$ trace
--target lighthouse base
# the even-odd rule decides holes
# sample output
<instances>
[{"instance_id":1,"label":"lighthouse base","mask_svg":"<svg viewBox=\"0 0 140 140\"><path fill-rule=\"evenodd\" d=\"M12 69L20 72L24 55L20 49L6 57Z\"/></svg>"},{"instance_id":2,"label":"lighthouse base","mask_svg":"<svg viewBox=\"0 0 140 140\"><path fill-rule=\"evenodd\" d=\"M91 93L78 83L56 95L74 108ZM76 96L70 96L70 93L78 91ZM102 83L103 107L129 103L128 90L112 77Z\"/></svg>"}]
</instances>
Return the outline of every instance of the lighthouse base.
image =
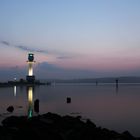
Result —
<instances>
[{"instance_id":1,"label":"lighthouse base","mask_svg":"<svg viewBox=\"0 0 140 140\"><path fill-rule=\"evenodd\" d=\"M34 83L35 81L35 76L26 76L26 79L28 83Z\"/></svg>"}]
</instances>

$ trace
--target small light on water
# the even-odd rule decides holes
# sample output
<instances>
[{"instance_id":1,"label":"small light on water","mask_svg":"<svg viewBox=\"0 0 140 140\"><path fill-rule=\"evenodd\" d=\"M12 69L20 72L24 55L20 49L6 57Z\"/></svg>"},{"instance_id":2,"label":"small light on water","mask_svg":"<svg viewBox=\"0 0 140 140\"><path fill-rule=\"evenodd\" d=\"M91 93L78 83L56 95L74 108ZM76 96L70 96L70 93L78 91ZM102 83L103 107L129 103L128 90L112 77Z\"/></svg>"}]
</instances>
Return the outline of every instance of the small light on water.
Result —
<instances>
[{"instance_id":1,"label":"small light on water","mask_svg":"<svg viewBox=\"0 0 140 140\"><path fill-rule=\"evenodd\" d=\"M16 96L17 91L17 87L15 85L14 87L14 96Z\"/></svg>"}]
</instances>

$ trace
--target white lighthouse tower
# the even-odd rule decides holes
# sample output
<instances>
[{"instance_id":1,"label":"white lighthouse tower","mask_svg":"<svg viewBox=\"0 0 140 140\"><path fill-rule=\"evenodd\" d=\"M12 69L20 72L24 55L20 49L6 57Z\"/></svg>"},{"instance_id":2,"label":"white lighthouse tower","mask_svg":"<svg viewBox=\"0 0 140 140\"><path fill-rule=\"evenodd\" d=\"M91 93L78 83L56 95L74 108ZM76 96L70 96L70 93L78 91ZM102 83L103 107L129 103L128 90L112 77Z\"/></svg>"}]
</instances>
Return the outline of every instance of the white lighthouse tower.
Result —
<instances>
[{"instance_id":1,"label":"white lighthouse tower","mask_svg":"<svg viewBox=\"0 0 140 140\"><path fill-rule=\"evenodd\" d=\"M34 54L33 53L29 53L28 56L28 62L27 60L28 66L28 75L26 77L27 82L32 83L36 82L35 81L35 76L33 74L33 64L35 63L34 58Z\"/></svg>"}]
</instances>

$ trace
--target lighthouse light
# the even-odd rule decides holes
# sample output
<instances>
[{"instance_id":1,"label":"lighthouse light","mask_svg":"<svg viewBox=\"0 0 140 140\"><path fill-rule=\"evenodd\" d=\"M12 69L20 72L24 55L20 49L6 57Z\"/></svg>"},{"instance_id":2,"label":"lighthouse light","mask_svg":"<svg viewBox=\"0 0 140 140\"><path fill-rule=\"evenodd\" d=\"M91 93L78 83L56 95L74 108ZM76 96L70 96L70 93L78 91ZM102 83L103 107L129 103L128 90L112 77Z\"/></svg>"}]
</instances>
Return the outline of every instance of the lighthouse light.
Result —
<instances>
[{"instance_id":1,"label":"lighthouse light","mask_svg":"<svg viewBox=\"0 0 140 140\"><path fill-rule=\"evenodd\" d=\"M28 60L29 62L33 62L34 60L34 54L30 53L28 55Z\"/></svg>"}]
</instances>

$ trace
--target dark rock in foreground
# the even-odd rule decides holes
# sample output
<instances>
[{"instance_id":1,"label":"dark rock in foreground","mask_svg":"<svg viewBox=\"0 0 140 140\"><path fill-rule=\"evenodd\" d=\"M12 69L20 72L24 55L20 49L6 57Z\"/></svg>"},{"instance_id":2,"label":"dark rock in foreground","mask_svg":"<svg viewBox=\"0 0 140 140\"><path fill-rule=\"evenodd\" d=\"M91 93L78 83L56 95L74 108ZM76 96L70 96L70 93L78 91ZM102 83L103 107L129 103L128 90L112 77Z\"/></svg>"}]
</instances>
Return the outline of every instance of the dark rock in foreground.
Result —
<instances>
[{"instance_id":1,"label":"dark rock in foreground","mask_svg":"<svg viewBox=\"0 0 140 140\"><path fill-rule=\"evenodd\" d=\"M131 135L128 131L124 132L121 134L104 128L98 127L92 122L88 119L86 122L80 121L81 117L79 115L78 117L64 116L62 117L56 114L48 113L43 115L42 115L28 119L26 118L28 117L17 117L13 116L6 119L2 121L3 126L0 126L0 140L10 140L29 139L33 139L60 140L139 140L139 138L136 138Z\"/></svg>"},{"instance_id":2,"label":"dark rock in foreground","mask_svg":"<svg viewBox=\"0 0 140 140\"><path fill-rule=\"evenodd\" d=\"M12 113L14 111L14 107L13 106L9 106L7 109L8 112Z\"/></svg>"}]
</instances>

